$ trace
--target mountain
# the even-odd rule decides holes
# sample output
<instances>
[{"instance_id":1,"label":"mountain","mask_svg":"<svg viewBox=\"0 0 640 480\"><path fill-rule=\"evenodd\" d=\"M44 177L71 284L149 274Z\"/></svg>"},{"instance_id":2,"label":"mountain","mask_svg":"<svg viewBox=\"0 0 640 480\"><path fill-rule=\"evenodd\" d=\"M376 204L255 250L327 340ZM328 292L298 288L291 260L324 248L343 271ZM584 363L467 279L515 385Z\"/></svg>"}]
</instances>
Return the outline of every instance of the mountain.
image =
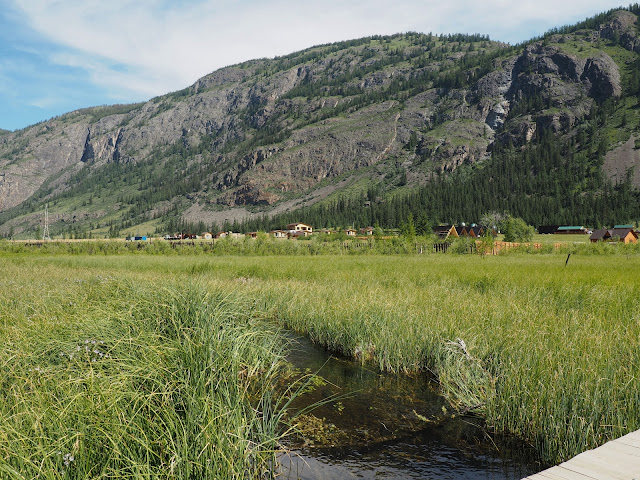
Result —
<instances>
[{"instance_id":1,"label":"mountain","mask_svg":"<svg viewBox=\"0 0 640 480\"><path fill-rule=\"evenodd\" d=\"M559 219L558 207L571 223L630 221L640 182L638 143L640 76L639 5L604 13L573 26L562 27L522 45L510 46L479 35L437 35L414 33L371 37L315 47L283 57L250 61L213 72L187 88L139 104L96 107L76 111L15 132L0 131L0 235L32 236L42 224L44 205L48 204L52 234L93 235L159 232L182 228L207 229L236 221L236 227L269 227L270 222L307 214L319 225L358 219L389 225L408 213L427 210L434 221L478 220L463 217L503 207L531 222ZM473 197L467 190L492 191L492 196ZM595 211L603 201L608 207Z\"/></svg>"}]
</instances>

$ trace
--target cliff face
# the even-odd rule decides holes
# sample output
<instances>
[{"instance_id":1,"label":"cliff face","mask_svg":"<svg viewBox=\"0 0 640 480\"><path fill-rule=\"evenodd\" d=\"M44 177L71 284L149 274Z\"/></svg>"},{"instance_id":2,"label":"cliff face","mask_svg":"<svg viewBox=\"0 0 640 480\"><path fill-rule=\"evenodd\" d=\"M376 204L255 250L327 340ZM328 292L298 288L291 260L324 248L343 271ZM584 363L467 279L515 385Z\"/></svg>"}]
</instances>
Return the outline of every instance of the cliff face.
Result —
<instances>
[{"instance_id":1,"label":"cliff face","mask_svg":"<svg viewBox=\"0 0 640 480\"><path fill-rule=\"evenodd\" d=\"M519 146L529 142L540 129L568 136L595 103L622 96L621 66L609 54L614 50L635 55L640 49L635 15L625 10L612 14L598 29L553 35L518 49L473 36L440 37L412 34L367 39L324 46L273 60L258 60L216 71L187 88L137 105L92 108L71 113L25 129L0 135L0 212L20 205L28 199L45 203L74 187L72 178L100 176L106 165L147 165L144 180L131 178L131 186L148 194L159 185L192 179L187 203L200 205L200 216L235 207L273 208L340 179L365 177L383 183L387 189L422 181L434 172L449 172L488 157L496 139ZM185 203L166 196L146 208L155 212Z\"/></svg>"}]
</instances>

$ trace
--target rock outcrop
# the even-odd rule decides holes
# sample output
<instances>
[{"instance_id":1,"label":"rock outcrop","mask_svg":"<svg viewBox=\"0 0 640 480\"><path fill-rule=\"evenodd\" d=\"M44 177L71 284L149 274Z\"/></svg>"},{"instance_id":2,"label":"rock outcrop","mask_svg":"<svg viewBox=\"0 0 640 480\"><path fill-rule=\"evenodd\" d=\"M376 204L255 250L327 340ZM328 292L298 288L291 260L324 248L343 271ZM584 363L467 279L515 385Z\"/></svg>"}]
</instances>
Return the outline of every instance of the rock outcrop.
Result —
<instances>
[{"instance_id":1,"label":"rock outcrop","mask_svg":"<svg viewBox=\"0 0 640 480\"><path fill-rule=\"evenodd\" d=\"M42 202L71 187L68 179L80 170L97 176L106 164L152 164L145 176L172 175L165 182L193 179L188 201L204 205L269 207L307 193L334 180L365 175L394 184L398 172L409 169L408 179L425 178L434 171L449 172L487 157L496 138L518 146L530 142L541 129L568 135L595 103L622 95L621 70L609 54L596 50L600 39L614 40L627 50L639 52L635 15L626 10L613 13L599 28L588 33L552 35L521 49L504 50L505 45L485 40L447 41L435 36L408 34L402 38L403 52L383 39L374 38L321 47L271 60L257 60L215 71L186 88L138 105L93 108L77 111L17 132L0 132L0 211L5 211L38 194ZM489 58L489 69L483 62L474 63L477 54ZM165 205L178 204L174 199L164 199ZM472 65L462 73L459 65Z\"/></svg>"}]
</instances>

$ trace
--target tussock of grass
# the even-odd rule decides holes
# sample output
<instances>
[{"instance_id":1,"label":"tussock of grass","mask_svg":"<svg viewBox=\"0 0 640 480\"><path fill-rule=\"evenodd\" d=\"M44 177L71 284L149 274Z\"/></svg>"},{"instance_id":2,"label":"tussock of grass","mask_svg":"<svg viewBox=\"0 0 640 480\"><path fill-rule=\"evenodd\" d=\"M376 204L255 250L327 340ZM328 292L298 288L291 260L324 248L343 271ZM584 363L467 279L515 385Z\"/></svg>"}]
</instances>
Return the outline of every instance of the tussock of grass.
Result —
<instances>
[{"instance_id":1,"label":"tussock of grass","mask_svg":"<svg viewBox=\"0 0 640 480\"><path fill-rule=\"evenodd\" d=\"M210 293L192 284L166 286L148 285L76 271L73 280L64 278L66 270L30 265L29 274L17 266L5 265L0 294L2 320L0 361L3 396L0 409L0 477L17 478L246 478L263 476L273 467L279 439L279 412L273 410L273 387L281 369L283 343L275 329L255 320L250 304L239 296ZM31 275L40 276L43 281L31 283Z\"/></svg>"}]
</instances>

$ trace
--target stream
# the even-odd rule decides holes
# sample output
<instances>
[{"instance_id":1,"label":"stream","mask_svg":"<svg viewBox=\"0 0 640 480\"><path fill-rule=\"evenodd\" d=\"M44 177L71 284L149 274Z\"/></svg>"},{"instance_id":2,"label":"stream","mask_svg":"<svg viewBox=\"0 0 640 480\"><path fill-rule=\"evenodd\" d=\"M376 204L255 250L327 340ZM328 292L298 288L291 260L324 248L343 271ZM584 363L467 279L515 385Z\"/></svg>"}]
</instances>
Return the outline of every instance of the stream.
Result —
<instances>
[{"instance_id":1,"label":"stream","mask_svg":"<svg viewBox=\"0 0 640 480\"><path fill-rule=\"evenodd\" d=\"M519 479L541 470L535 450L512 438L487 433L482 419L472 416L456 416L449 410L446 400L437 393L437 386L423 375L410 376L382 373L371 367L333 355L304 337L295 336L288 361L302 372L316 373L325 380L293 402L293 410L302 409L317 402L325 402L299 418L299 428L303 431L290 444L291 451L280 457L280 478L296 480L347 479Z\"/></svg>"}]
</instances>

